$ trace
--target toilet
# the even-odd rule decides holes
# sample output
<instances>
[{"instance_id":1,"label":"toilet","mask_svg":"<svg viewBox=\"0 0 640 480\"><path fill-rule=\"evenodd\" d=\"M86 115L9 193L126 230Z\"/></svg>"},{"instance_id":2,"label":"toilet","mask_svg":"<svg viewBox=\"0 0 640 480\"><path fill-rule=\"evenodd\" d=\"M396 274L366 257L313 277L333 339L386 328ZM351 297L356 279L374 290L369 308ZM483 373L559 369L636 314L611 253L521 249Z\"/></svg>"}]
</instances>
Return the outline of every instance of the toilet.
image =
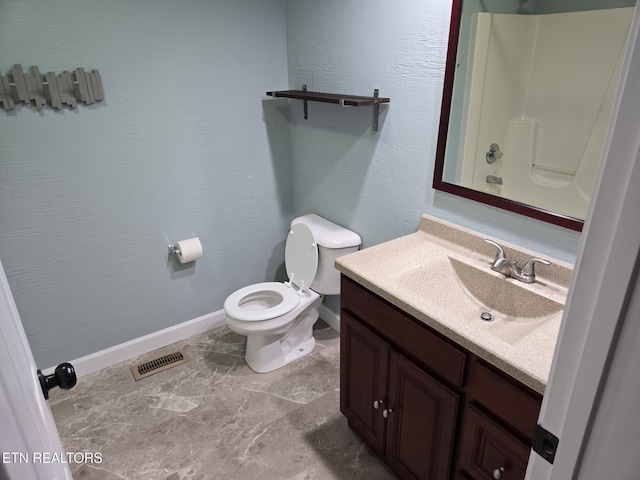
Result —
<instances>
[{"instance_id":1,"label":"toilet","mask_svg":"<svg viewBox=\"0 0 640 480\"><path fill-rule=\"evenodd\" d=\"M282 367L311 353L316 345L312 329L319 316L318 308L322 302L323 295L335 295L340 293L340 275L334 266L335 258L358 250L361 240L358 234L327 220L316 214L309 214L294 219L286 241L285 254L285 266L289 280L285 282L266 282L254 284L240 289L228 296L224 304L224 308L227 324L232 331L247 336L245 360L251 369L259 373L266 373Z\"/></svg>"}]
</instances>

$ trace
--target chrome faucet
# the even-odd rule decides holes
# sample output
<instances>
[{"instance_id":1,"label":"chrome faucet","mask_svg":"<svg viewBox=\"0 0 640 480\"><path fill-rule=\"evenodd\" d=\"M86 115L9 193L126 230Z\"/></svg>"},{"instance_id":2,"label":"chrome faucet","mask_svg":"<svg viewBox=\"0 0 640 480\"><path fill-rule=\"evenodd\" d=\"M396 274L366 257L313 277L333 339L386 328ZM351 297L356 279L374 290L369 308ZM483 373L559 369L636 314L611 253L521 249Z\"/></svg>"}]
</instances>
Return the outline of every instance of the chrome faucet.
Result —
<instances>
[{"instance_id":1,"label":"chrome faucet","mask_svg":"<svg viewBox=\"0 0 640 480\"><path fill-rule=\"evenodd\" d=\"M527 261L521 269L515 261L507 259L504 250L500 245L493 241L485 238L485 242L489 243L497 248L497 252L492 265L491 269L522 282L528 284L536 282L535 271L535 264L538 263L550 265L550 262L546 260L538 258L533 258Z\"/></svg>"}]
</instances>

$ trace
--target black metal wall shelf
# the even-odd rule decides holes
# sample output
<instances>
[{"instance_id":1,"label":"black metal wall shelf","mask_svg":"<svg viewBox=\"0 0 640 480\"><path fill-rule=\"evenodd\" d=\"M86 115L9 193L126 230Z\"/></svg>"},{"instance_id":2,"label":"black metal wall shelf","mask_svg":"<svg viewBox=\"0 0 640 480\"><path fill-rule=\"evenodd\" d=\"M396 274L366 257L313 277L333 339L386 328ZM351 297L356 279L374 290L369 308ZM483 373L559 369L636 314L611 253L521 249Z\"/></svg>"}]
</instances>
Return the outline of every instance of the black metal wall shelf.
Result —
<instances>
[{"instance_id":1,"label":"black metal wall shelf","mask_svg":"<svg viewBox=\"0 0 640 480\"><path fill-rule=\"evenodd\" d=\"M304 101L304 119L308 118L307 102L310 101L328 103L340 105L345 107L347 106L360 107L374 105L374 110L373 131L378 131L379 105L383 103L389 103L391 98L385 97L380 97L378 89L374 89L374 96L361 96L330 93L312 92L307 90L306 85L304 85L302 90L268 91L266 95L276 98L288 98L302 100Z\"/></svg>"}]
</instances>

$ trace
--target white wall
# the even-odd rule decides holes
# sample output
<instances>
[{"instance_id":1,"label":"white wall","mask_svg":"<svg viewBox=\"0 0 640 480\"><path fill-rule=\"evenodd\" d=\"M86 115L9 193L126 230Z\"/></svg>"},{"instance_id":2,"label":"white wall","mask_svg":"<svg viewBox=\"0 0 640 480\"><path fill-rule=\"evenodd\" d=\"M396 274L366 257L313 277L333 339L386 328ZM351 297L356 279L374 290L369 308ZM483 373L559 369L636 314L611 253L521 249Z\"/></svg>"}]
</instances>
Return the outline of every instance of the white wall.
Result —
<instances>
[{"instance_id":1,"label":"white wall","mask_svg":"<svg viewBox=\"0 0 640 480\"><path fill-rule=\"evenodd\" d=\"M0 69L4 75L16 63L58 73L79 67L101 71L106 100L95 106L57 112L48 107L39 113L24 105L9 113L0 112L0 254L37 363L43 368L115 345L222 308L225 297L237 287L278 277L283 258L283 243L292 212L286 104L260 100L268 89L287 87L284 0L195 1L32 0L0 2ZM167 256L167 243L200 235L206 256L191 266L176 265Z\"/></svg>"}]
</instances>

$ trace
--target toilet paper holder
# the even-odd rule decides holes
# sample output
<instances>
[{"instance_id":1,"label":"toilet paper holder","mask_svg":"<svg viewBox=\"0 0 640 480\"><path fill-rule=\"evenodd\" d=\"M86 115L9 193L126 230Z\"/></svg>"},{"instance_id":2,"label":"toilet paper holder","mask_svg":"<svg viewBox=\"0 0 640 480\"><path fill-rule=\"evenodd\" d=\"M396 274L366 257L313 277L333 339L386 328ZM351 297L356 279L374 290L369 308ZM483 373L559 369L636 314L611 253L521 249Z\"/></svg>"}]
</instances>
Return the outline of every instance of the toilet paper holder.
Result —
<instances>
[{"instance_id":1,"label":"toilet paper holder","mask_svg":"<svg viewBox=\"0 0 640 480\"><path fill-rule=\"evenodd\" d=\"M169 250L169 254L177 258L180 262L184 264L192 262L203 257L203 249L199 237L196 237L188 239L179 241L172 244L168 245Z\"/></svg>"}]
</instances>

